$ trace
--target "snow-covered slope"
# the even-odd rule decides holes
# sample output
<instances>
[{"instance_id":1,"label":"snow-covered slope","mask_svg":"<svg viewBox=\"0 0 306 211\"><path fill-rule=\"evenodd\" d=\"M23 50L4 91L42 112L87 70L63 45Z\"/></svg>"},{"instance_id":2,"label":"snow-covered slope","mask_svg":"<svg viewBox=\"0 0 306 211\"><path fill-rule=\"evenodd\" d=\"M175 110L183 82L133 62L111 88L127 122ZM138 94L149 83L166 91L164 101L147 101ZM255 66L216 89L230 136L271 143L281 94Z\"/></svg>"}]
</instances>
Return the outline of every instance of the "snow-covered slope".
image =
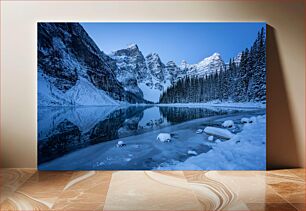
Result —
<instances>
[{"instance_id":1,"label":"snow-covered slope","mask_svg":"<svg viewBox=\"0 0 306 211\"><path fill-rule=\"evenodd\" d=\"M166 83L162 83L164 84L162 86L159 81L154 80L154 85L152 85L152 86L145 83L139 83L139 87L142 91L143 93L144 99L148 100L152 102L159 102L159 98L161 94L170 84L170 82Z\"/></svg>"},{"instance_id":2,"label":"snow-covered slope","mask_svg":"<svg viewBox=\"0 0 306 211\"><path fill-rule=\"evenodd\" d=\"M121 102L115 100L105 93L105 91L98 89L91 83L86 79L82 77L79 78L74 86L65 92L63 92L53 85L52 81L51 81L50 77L43 73L39 72L38 75L38 106L53 106L66 105L64 106L73 105L117 105Z\"/></svg>"}]
</instances>

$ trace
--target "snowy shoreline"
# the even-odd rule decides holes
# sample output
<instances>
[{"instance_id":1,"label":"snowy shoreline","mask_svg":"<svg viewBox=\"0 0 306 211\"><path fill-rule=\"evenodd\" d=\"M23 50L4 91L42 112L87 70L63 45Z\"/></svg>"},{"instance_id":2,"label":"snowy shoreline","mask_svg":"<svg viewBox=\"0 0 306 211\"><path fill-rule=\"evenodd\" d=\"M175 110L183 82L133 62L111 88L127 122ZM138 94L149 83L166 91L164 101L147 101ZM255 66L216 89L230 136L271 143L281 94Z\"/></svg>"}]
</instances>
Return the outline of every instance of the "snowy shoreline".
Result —
<instances>
[{"instance_id":1,"label":"snowy shoreline","mask_svg":"<svg viewBox=\"0 0 306 211\"><path fill-rule=\"evenodd\" d=\"M266 108L266 104L259 102L209 102L205 103L183 103L165 104L155 104L153 105L162 106L181 107L219 107L238 108Z\"/></svg>"},{"instance_id":2,"label":"snowy shoreline","mask_svg":"<svg viewBox=\"0 0 306 211\"><path fill-rule=\"evenodd\" d=\"M154 170L266 170L266 161L265 163L266 156L266 115L260 115L256 117L251 118L255 121L251 123L245 123L242 128L242 131L233 136L231 139L222 142L214 143L211 150L206 153L202 153L198 155L190 157L186 160L182 162L177 162L175 161L171 164L168 163L162 164Z\"/></svg>"},{"instance_id":3,"label":"snowy shoreline","mask_svg":"<svg viewBox=\"0 0 306 211\"><path fill-rule=\"evenodd\" d=\"M44 107L48 108L57 107L61 108L66 107L100 107L115 106L119 107L140 106L147 106L174 107L217 107L238 108L262 108L260 109L266 108L266 104L259 102L208 102L206 103L183 103L163 104L154 103L150 104L137 104L123 103L111 105L60 105L49 105L51 106L43 105L38 105L39 108L44 108Z\"/></svg>"}]
</instances>

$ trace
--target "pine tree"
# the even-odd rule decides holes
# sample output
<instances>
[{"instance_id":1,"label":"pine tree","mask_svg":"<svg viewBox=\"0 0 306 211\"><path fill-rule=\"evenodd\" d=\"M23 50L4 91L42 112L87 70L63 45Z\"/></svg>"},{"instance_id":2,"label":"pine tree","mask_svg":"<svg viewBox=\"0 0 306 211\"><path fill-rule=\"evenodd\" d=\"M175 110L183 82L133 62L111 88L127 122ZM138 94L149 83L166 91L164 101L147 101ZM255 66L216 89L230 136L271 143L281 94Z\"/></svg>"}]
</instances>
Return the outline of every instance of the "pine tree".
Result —
<instances>
[{"instance_id":1,"label":"pine tree","mask_svg":"<svg viewBox=\"0 0 306 211\"><path fill-rule=\"evenodd\" d=\"M266 101L266 41L264 28L262 28L250 49L246 48L242 53L241 60L238 67L231 58L227 69L220 69L220 71L213 74L202 77L186 76L180 79L175 83L169 87L160 95L160 103L206 102L218 99L222 101L232 100L237 102L254 101Z\"/></svg>"}]
</instances>

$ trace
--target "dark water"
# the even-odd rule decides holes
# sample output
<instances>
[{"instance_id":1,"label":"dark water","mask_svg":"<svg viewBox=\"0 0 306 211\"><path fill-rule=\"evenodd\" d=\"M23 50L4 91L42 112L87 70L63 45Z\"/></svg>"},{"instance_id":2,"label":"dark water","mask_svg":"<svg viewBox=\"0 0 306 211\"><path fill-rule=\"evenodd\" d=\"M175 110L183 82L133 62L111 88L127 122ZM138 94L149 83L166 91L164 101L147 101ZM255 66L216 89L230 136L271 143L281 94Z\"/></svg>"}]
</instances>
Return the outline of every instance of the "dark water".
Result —
<instances>
[{"instance_id":1,"label":"dark water","mask_svg":"<svg viewBox=\"0 0 306 211\"><path fill-rule=\"evenodd\" d=\"M166 126L180 123L199 118L231 114L243 111L235 109L231 109L213 108L215 109L192 107L193 108L183 107L169 107L147 106L113 107L115 106L104 106L102 107L46 107L38 109L38 164L44 163L69 153L88 146L116 139L135 135L162 128Z\"/></svg>"}]
</instances>

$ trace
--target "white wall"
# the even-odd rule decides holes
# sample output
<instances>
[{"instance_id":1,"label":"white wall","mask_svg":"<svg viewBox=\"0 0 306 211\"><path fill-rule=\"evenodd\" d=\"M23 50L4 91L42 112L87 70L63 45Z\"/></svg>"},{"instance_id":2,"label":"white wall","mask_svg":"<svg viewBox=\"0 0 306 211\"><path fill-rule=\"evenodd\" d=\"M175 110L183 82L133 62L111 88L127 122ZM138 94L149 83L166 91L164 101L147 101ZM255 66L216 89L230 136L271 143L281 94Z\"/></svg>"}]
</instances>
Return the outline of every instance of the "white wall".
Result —
<instances>
[{"instance_id":1,"label":"white wall","mask_svg":"<svg viewBox=\"0 0 306 211\"><path fill-rule=\"evenodd\" d=\"M183 21L226 22L237 21L241 22L248 21L263 21L272 26L268 30L268 64L268 130L267 159L270 167L288 167L304 165L305 105L305 58L304 5L303 1L241 1L236 1L152 1L74 1L1 1L1 160L4 167L36 167L36 117L36 55L36 41L37 37L36 22L41 21L152 21Z\"/></svg>"}]
</instances>

